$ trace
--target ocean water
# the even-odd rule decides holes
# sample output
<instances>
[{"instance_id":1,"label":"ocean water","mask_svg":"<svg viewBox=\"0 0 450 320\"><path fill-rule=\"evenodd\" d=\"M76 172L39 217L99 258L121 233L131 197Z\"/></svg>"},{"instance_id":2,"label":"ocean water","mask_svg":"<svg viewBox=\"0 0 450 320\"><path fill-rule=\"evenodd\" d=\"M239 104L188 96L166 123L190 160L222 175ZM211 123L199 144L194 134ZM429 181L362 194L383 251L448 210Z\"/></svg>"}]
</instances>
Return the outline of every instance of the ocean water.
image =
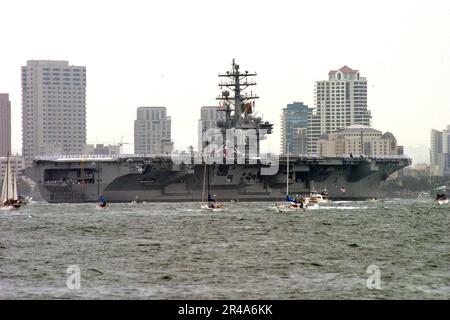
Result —
<instances>
[{"instance_id":1,"label":"ocean water","mask_svg":"<svg viewBox=\"0 0 450 320\"><path fill-rule=\"evenodd\" d=\"M449 228L450 206L438 206L426 201L402 200L386 200L375 202L336 202L300 213L276 213L273 203L227 203L225 212L201 211L199 203L112 204L108 210L97 210L94 204L59 204L31 203L19 211L0 211L0 298L5 299L450 299L450 243ZM77 267L80 273L71 274ZM74 285L79 278L80 288Z\"/></svg>"}]
</instances>

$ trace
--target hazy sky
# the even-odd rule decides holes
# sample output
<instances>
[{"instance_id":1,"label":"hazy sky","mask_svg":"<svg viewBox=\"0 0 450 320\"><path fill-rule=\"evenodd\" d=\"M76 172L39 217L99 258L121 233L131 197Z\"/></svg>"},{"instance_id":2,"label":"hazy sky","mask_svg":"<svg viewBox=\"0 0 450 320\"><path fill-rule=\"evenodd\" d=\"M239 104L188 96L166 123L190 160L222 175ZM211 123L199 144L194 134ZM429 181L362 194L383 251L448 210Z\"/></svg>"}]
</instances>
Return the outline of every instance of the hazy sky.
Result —
<instances>
[{"instance_id":1,"label":"hazy sky","mask_svg":"<svg viewBox=\"0 0 450 320\"><path fill-rule=\"evenodd\" d=\"M288 103L299 100L313 107L314 81L327 79L328 71L347 65L360 71L368 80L368 104L373 116L373 128L394 133L398 141L414 154L415 161L427 160L430 128L442 129L450 123L450 1L359 1L232 1L195 0L183 1L110 1L13 0L0 2L0 92L9 93L13 111L13 151L21 151L21 102L20 67L31 59L68 60L70 64L87 66L87 143L111 143L121 141L133 143L133 124L138 106L166 106L172 119L172 133L176 148L184 148L190 144L195 145L200 106L217 104L215 98L219 93L217 73L227 71L233 57L243 69L258 72L256 91L261 98L256 104L257 110L268 120L275 123L275 132L270 139L266 150L279 152L279 121L281 109Z\"/></svg>"}]
</instances>

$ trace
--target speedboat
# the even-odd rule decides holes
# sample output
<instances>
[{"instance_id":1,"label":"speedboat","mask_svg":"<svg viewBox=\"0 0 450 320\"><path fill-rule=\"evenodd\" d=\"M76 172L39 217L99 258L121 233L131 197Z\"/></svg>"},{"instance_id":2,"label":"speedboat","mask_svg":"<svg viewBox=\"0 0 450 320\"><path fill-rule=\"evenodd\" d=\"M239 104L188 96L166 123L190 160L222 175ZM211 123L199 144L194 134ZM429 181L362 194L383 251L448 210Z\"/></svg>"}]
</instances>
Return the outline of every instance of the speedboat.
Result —
<instances>
[{"instance_id":1,"label":"speedboat","mask_svg":"<svg viewBox=\"0 0 450 320\"><path fill-rule=\"evenodd\" d=\"M308 196L308 201L310 204L329 203L330 201L330 200L326 191L319 193L315 191L311 191L309 198Z\"/></svg>"}]
</instances>

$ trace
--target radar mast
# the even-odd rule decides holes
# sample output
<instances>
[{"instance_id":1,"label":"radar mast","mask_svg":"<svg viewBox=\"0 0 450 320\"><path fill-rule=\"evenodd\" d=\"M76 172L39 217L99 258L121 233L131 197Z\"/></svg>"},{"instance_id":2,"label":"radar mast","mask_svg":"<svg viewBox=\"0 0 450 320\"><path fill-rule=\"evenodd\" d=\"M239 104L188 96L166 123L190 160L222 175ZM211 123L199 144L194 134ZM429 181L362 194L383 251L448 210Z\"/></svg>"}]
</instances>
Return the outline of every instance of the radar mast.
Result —
<instances>
[{"instance_id":1,"label":"radar mast","mask_svg":"<svg viewBox=\"0 0 450 320\"><path fill-rule=\"evenodd\" d=\"M225 135L227 129L255 130L257 138L257 157L260 157L260 140L265 139L266 134L272 134L273 125L267 121L263 122L261 118L254 115L255 107L255 101L260 98L251 90L247 92L248 88L257 85L253 78L258 74L245 71L241 73L239 65L235 63L235 59L232 59L231 69L224 74L218 74L222 81L218 84L222 92L216 99L220 101L218 111L225 112L225 120L219 120L217 123L218 127L221 128L225 143L224 148L226 148L226 142ZM248 159L248 145L246 145L246 159Z\"/></svg>"}]
</instances>

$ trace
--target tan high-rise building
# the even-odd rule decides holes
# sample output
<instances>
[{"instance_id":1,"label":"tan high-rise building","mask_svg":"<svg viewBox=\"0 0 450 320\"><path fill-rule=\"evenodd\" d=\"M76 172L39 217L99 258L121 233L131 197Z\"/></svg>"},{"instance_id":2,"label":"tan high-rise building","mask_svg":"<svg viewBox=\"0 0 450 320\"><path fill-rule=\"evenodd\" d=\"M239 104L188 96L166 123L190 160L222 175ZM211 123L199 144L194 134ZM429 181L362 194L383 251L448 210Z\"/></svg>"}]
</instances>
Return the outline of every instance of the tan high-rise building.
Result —
<instances>
[{"instance_id":1,"label":"tan high-rise building","mask_svg":"<svg viewBox=\"0 0 450 320\"><path fill-rule=\"evenodd\" d=\"M86 143L86 68L82 66L70 66L67 61L37 60L30 60L22 69L22 153L25 159L25 165L30 167L33 157L40 155L63 154L82 154Z\"/></svg>"},{"instance_id":2,"label":"tan high-rise building","mask_svg":"<svg viewBox=\"0 0 450 320\"><path fill-rule=\"evenodd\" d=\"M9 99L9 94L0 93L0 157L5 157L9 151L11 153L11 105Z\"/></svg>"},{"instance_id":3,"label":"tan high-rise building","mask_svg":"<svg viewBox=\"0 0 450 320\"><path fill-rule=\"evenodd\" d=\"M370 127L371 123L371 114L367 106L367 79L360 76L360 72L345 66L337 70L333 70L329 72L329 80L317 81L315 85L315 106L314 115L309 117L308 132L308 153L313 154L318 154L317 141L322 134L331 133L349 126L358 124Z\"/></svg>"}]
</instances>

